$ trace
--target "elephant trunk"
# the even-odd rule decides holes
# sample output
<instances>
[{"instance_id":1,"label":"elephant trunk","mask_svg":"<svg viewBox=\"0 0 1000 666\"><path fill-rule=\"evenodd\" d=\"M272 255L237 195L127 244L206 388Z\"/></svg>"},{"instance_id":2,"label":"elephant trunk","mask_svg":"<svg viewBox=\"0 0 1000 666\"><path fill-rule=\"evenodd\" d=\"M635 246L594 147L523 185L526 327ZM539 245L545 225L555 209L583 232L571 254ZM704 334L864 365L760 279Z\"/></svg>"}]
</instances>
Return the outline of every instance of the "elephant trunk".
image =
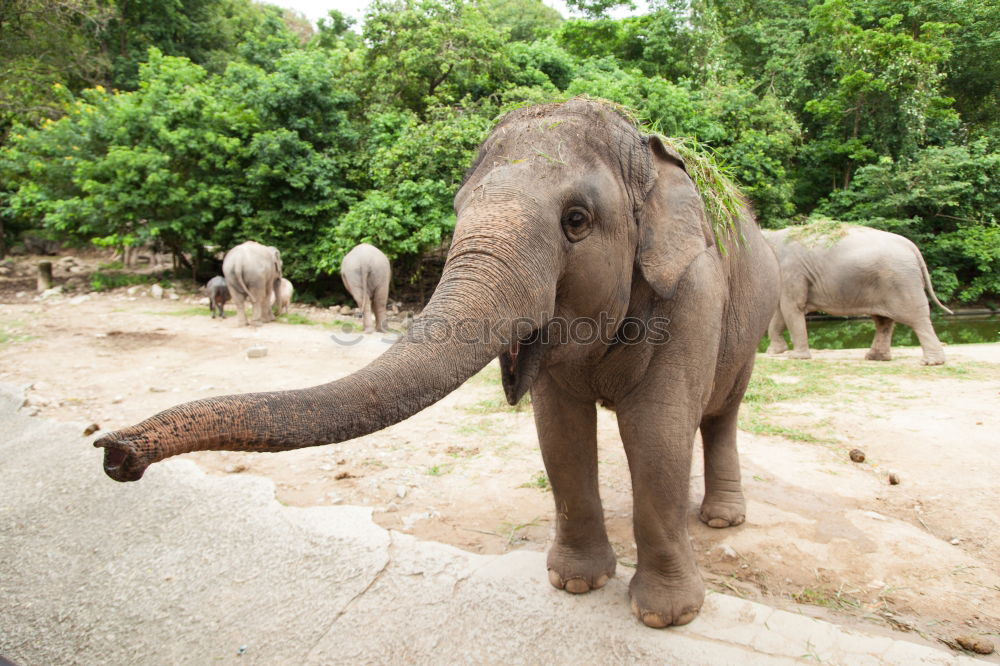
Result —
<instances>
[{"instance_id":1,"label":"elephant trunk","mask_svg":"<svg viewBox=\"0 0 1000 666\"><path fill-rule=\"evenodd\" d=\"M403 420L446 396L514 343L529 336L545 315L547 296L554 298L555 278L541 261L524 261L524 257L539 250L530 238L506 237L495 228L488 234L477 233L478 223L462 236L456 235L442 279L426 309L415 319L405 337L366 367L341 380L301 390L231 395L184 403L160 413L136 425L108 434L93 445L105 448L104 470L117 481L138 481L148 465L174 455L197 450L233 450L275 452L331 443L360 437Z\"/></svg>"}]
</instances>

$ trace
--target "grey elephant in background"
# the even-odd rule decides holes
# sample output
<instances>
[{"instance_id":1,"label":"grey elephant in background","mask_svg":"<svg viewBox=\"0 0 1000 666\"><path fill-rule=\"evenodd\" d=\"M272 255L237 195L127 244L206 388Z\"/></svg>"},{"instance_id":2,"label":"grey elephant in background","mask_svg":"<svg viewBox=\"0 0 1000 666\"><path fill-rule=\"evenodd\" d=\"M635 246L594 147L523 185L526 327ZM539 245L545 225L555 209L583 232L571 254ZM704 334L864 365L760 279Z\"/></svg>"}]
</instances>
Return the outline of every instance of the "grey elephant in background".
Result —
<instances>
[{"instance_id":1,"label":"grey elephant in background","mask_svg":"<svg viewBox=\"0 0 1000 666\"><path fill-rule=\"evenodd\" d=\"M386 308L391 271L390 263L385 254L370 244L362 243L352 249L343 259L341 269L343 282L361 310L365 333L370 333L374 331L385 332Z\"/></svg>"},{"instance_id":2,"label":"grey elephant in background","mask_svg":"<svg viewBox=\"0 0 1000 666\"><path fill-rule=\"evenodd\" d=\"M641 134L634 121L612 105L578 98L565 103L521 108L506 115L483 144L454 202L457 219L442 277L428 304L401 339L362 370L313 388L214 397L182 404L94 442L104 449L104 471L118 481L137 481L151 463L189 451L212 449L278 452L353 439L397 423L442 399L499 356L502 386L510 405L531 391L536 428L555 506L554 534L547 561L549 582L574 595L603 587L616 571L617 557L608 538L598 483L597 404L614 409L630 470L637 559L629 585L632 614L651 628L689 623L701 609L705 592L689 534L691 464L696 433L702 431L705 491L699 518L712 528L742 524L746 508L737 449L737 413L754 365L756 347L777 304L780 288L777 262L748 211L741 209L730 235L723 222L711 222L682 157L659 137Z\"/></svg>"},{"instance_id":3,"label":"grey elephant in background","mask_svg":"<svg viewBox=\"0 0 1000 666\"><path fill-rule=\"evenodd\" d=\"M214 276L206 285L206 292L208 296L210 309L212 313L212 318L219 316L224 319L224 304L230 300L231 296L224 277L220 276Z\"/></svg>"},{"instance_id":4,"label":"grey elephant in background","mask_svg":"<svg viewBox=\"0 0 1000 666\"><path fill-rule=\"evenodd\" d=\"M780 303L769 325L769 354L780 354L788 350L782 334L787 325L794 349L788 356L798 359L810 359L805 314L819 310L834 315L870 315L875 322L876 332L872 345L865 358L869 360L891 360L892 329L897 321L912 328L920 341L925 366L945 364L945 353L931 323L928 296L945 312L952 314L936 297L924 259L915 244L900 235L861 226L820 220L811 224L764 232L765 237L777 256L780 265L782 285Z\"/></svg>"},{"instance_id":5,"label":"grey elephant in background","mask_svg":"<svg viewBox=\"0 0 1000 666\"><path fill-rule=\"evenodd\" d=\"M248 300L253 308L252 320L253 326L275 320L271 307L275 293L280 290L282 263L279 250L272 246L266 246L253 241L247 241L231 249L225 256L223 263L223 274L237 310L238 321L240 325L248 325L244 306Z\"/></svg>"},{"instance_id":6,"label":"grey elephant in background","mask_svg":"<svg viewBox=\"0 0 1000 666\"><path fill-rule=\"evenodd\" d=\"M271 305L274 309L275 316L288 312L290 303L294 292L294 288L292 282L286 278L282 277L279 282L278 288L274 293L272 297Z\"/></svg>"}]
</instances>

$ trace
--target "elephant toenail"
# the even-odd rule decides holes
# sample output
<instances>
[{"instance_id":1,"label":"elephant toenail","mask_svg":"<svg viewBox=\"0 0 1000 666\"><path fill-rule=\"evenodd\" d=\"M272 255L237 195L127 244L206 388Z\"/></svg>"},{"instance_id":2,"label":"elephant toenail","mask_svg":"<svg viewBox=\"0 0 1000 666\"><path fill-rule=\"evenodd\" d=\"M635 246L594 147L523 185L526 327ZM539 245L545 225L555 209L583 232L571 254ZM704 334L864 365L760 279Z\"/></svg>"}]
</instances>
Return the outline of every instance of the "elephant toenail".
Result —
<instances>
[{"instance_id":1,"label":"elephant toenail","mask_svg":"<svg viewBox=\"0 0 1000 666\"><path fill-rule=\"evenodd\" d=\"M565 582L565 590L573 594L582 594L589 591L590 587L584 579L580 578L572 578Z\"/></svg>"},{"instance_id":2,"label":"elephant toenail","mask_svg":"<svg viewBox=\"0 0 1000 666\"><path fill-rule=\"evenodd\" d=\"M594 582L594 589L598 589L603 587L609 580L609 575L603 574Z\"/></svg>"},{"instance_id":3,"label":"elephant toenail","mask_svg":"<svg viewBox=\"0 0 1000 666\"><path fill-rule=\"evenodd\" d=\"M564 583L561 576L553 569L548 570L549 583L558 589L564 589Z\"/></svg>"},{"instance_id":4,"label":"elephant toenail","mask_svg":"<svg viewBox=\"0 0 1000 666\"><path fill-rule=\"evenodd\" d=\"M690 611L682 614L675 619L674 625L684 625L689 623L698 615L698 611L696 610L694 611Z\"/></svg>"},{"instance_id":5,"label":"elephant toenail","mask_svg":"<svg viewBox=\"0 0 1000 666\"><path fill-rule=\"evenodd\" d=\"M669 625L660 614L652 612L642 613L642 620L645 625L652 628L663 628Z\"/></svg>"},{"instance_id":6,"label":"elephant toenail","mask_svg":"<svg viewBox=\"0 0 1000 666\"><path fill-rule=\"evenodd\" d=\"M709 520L707 524L711 527L716 528L724 528L729 526L730 522L724 519L718 518L714 518Z\"/></svg>"}]
</instances>

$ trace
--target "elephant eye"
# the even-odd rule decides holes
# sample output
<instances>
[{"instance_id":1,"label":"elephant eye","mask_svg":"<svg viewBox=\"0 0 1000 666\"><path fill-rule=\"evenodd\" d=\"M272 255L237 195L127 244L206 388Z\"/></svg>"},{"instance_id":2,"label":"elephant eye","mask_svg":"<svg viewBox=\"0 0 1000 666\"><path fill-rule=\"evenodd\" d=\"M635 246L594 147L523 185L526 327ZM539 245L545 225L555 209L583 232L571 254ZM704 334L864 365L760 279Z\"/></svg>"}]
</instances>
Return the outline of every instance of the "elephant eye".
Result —
<instances>
[{"instance_id":1,"label":"elephant eye","mask_svg":"<svg viewBox=\"0 0 1000 666\"><path fill-rule=\"evenodd\" d=\"M586 209L578 207L573 207L566 210L562 218L562 225L564 233L569 241L574 243L582 240L588 236L592 230L592 218L590 214Z\"/></svg>"}]
</instances>

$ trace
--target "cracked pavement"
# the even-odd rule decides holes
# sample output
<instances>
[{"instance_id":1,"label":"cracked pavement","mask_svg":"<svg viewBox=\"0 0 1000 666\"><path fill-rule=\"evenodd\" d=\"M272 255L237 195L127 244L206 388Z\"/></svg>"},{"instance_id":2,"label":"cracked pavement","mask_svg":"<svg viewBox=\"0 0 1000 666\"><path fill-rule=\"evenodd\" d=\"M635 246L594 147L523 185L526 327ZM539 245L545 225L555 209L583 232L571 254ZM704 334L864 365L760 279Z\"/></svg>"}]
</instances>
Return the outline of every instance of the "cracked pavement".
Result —
<instances>
[{"instance_id":1,"label":"cracked pavement","mask_svg":"<svg viewBox=\"0 0 1000 666\"><path fill-rule=\"evenodd\" d=\"M478 555L381 528L372 522L369 508L348 506L293 508L276 502L272 482L255 476L207 477L189 460L172 460L152 466L138 484L117 484L101 472L101 452L80 434L84 425L43 420L18 413L24 391L0 384L0 644L0 655L20 666L209 663L231 664L442 663L569 663L776 664L816 662L827 664L973 664L982 662L944 650L883 635L870 634L711 592L700 616L689 626L665 630L645 629L629 615L626 569L601 590L577 597L554 589L548 584L543 553L520 550L497 556Z\"/></svg>"}]
</instances>

